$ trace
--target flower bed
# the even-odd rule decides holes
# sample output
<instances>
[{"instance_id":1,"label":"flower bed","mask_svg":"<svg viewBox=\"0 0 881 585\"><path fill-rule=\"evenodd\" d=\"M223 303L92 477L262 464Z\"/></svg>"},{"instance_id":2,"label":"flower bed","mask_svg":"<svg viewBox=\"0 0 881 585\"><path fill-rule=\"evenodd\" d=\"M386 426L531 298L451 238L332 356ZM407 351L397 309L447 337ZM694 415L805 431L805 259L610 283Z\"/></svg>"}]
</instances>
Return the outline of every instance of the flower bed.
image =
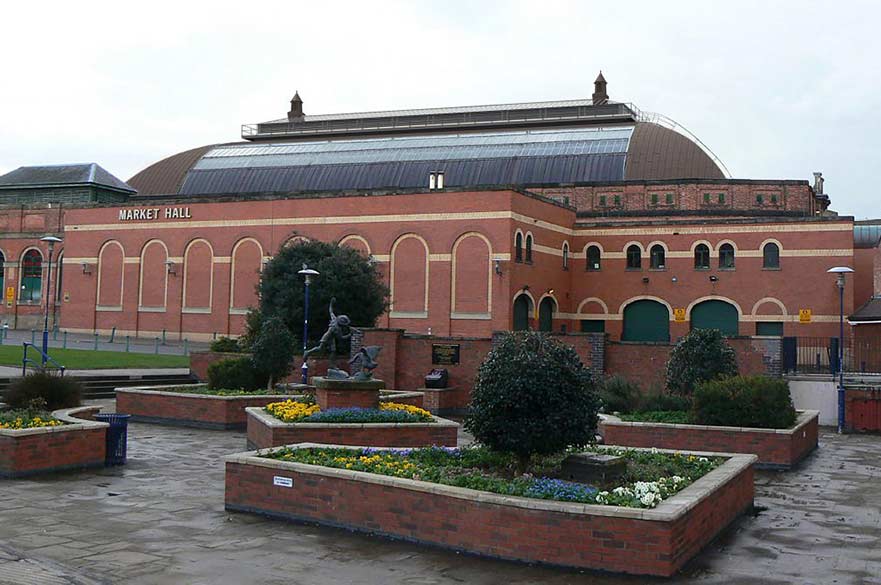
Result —
<instances>
[{"instance_id":1,"label":"flower bed","mask_svg":"<svg viewBox=\"0 0 881 585\"><path fill-rule=\"evenodd\" d=\"M452 451L435 449L412 452L336 448L308 443L276 449L238 454L226 458L226 508L297 521L336 526L488 556L548 564L639 574L671 576L727 525L753 504L753 455L728 455L716 457L703 453L680 456L686 466L693 464L703 474L690 482L681 477L620 485L621 490L600 490L551 478L490 479L462 464L485 465L487 455L476 450ZM649 456L676 457L671 454L654 453Z\"/></svg>"},{"instance_id":2,"label":"flower bed","mask_svg":"<svg viewBox=\"0 0 881 585\"><path fill-rule=\"evenodd\" d=\"M248 445L252 448L273 447L293 443L310 442L345 445L362 445L400 447L443 446L456 446L459 425L452 421L435 417L425 410L411 405L385 402L377 409L353 408L333 408L322 412L317 405L289 400L271 404L264 408L246 408L247 420Z\"/></svg>"},{"instance_id":3,"label":"flower bed","mask_svg":"<svg viewBox=\"0 0 881 585\"><path fill-rule=\"evenodd\" d=\"M801 411L798 415L795 425L787 429L772 429L716 426L654 422L626 421L611 415L601 415L599 431L607 444L632 447L652 447L681 450L698 449L730 453L745 453L758 455L757 466L762 468L787 469L796 464L816 448L818 443L818 411Z\"/></svg>"},{"instance_id":4,"label":"flower bed","mask_svg":"<svg viewBox=\"0 0 881 585\"><path fill-rule=\"evenodd\" d=\"M167 386L116 388L117 412L130 414L133 421L201 428L226 429L245 429L247 418L245 412L246 407L262 407L273 402L277 402L284 393L267 391L247 392L239 390L208 390L206 385L176 386Z\"/></svg>"},{"instance_id":5,"label":"flower bed","mask_svg":"<svg viewBox=\"0 0 881 585\"><path fill-rule=\"evenodd\" d=\"M81 407L56 411L50 414L20 413L0 415L0 424L8 425L0 429L0 477L13 478L58 471L103 466L105 461L106 442L105 437L108 424L87 420L101 407Z\"/></svg>"}]
</instances>

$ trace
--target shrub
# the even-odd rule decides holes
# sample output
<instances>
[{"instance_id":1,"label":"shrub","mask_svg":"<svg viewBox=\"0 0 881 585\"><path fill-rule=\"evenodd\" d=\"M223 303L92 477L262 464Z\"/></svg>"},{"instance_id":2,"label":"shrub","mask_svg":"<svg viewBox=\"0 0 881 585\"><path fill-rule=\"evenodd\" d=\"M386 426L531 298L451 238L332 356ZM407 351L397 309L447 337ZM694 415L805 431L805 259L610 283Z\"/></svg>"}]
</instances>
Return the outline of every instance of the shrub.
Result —
<instances>
[{"instance_id":1,"label":"shrub","mask_svg":"<svg viewBox=\"0 0 881 585\"><path fill-rule=\"evenodd\" d=\"M638 410L642 412L651 411L687 411L691 409L692 403L689 397L660 392L645 395L641 398Z\"/></svg>"},{"instance_id":2,"label":"shrub","mask_svg":"<svg viewBox=\"0 0 881 585\"><path fill-rule=\"evenodd\" d=\"M34 373L15 380L7 389L4 400L12 409L42 409L51 411L58 409L75 407L81 405L82 387L76 380L47 373Z\"/></svg>"},{"instance_id":3,"label":"shrub","mask_svg":"<svg viewBox=\"0 0 881 585\"><path fill-rule=\"evenodd\" d=\"M701 383L694 392L693 418L695 424L783 429L792 427L797 417L786 380L759 376L739 376L726 379Z\"/></svg>"},{"instance_id":4,"label":"shrub","mask_svg":"<svg viewBox=\"0 0 881 585\"><path fill-rule=\"evenodd\" d=\"M603 411L607 413L617 412L624 413L630 413L637 409L640 399L641 391L638 385L629 381L625 378L619 375L613 375L604 380L600 393L603 405Z\"/></svg>"},{"instance_id":5,"label":"shrub","mask_svg":"<svg viewBox=\"0 0 881 585\"><path fill-rule=\"evenodd\" d=\"M236 340L226 336L222 336L214 340L210 345L210 349L212 352L231 353L240 353L243 351Z\"/></svg>"},{"instance_id":6,"label":"shrub","mask_svg":"<svg viewBox=\"0 0 881 585\"><path fill-rule=\"evenodd\" d=\"M735 352L724 340L719 330L711 329L695 329L679 341L672 351L666 367L666 385L670 392L686 396L691 396L696 385L702 382L737 375L738 371Z\"/></svg>"},{"instance_id":7,"label":"shrub","mask_svg":"<svg viewBox=\"0 0 881 585\"><path fill-rule=\"evenodd\" d=\"M267 378L267 387L271 388L274 381L282 379L289 374L292 368L292 362L295 340L282 319L276 317L266 318L261 326L259 333L252 347L252 362L259 375Z\"/></svg>"},{"instance_id":8,"label":"shrub","mask_svg":"<svg viewBox=\"0 0 881 585\"><path fill-rule=\"evenodd\" d=\"M241 357L221 360L208 366L208 386L209 390L226 389L237 389L251 391L264 387L267 381L267 376L261 376L256 369L250 357Z\"/></svg>"},{"instance_id":9,"label":"shrub","mask_svg":"<svg viewBox=\"0 0 881 585\"><path fill-rule=\"evenodd\" d=\"M505 333L479 368L472 397L471 412L464 425L478 441L492 449L515 454L519 460L520 471L524 471L532 455L554 453L571 446L582 446L592 441L595 435L599 398L596 384L572 347L548 335L536 332Z\"/></svg>"}]
</instances>

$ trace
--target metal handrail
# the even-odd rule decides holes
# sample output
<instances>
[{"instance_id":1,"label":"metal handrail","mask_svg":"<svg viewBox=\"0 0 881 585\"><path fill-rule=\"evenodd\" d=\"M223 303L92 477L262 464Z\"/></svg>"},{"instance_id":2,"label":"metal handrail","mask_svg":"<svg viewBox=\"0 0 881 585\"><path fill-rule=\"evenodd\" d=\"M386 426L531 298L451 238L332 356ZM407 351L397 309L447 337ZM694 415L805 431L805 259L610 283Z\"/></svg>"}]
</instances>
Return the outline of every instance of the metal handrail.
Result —
<instances>
[{"instance_id":1,"label":"metal handrail","mask_svg":"<svg viewBox=\"0 0 881 585\"><path fill-rule=\"evenodd\" d=\"M27 363L38 364L40 365L35 367L35 369L46 370L46 364L52 362L60 372L60 375L63 377L66 368L50 356L42 352L42 350L34 344L27 342L23 342L22 376L27 376ZM44 361L38 362L28 358L28 349L31 348L39 353L43 360Z\"/></svg>"}]
</instances>

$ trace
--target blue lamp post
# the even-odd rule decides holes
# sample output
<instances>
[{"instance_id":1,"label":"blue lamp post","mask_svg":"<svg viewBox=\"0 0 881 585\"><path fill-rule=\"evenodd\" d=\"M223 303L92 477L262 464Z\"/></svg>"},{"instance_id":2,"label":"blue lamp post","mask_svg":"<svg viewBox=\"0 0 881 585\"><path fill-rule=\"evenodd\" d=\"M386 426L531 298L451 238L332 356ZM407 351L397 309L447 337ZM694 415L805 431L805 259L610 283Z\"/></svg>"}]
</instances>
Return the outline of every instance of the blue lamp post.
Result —
<instances>
[{"instance_id":1,"label":"blue lamp post","mask_svg":"<svg viewBox=\"0 0 881 585\"><path fill-rule=\"evenodd\" d=\"M310 268L304 263L302 269L297 273L304 276L305 284L304 313L303 336L303 351L304 357L301 369L303 384L308 384L308 366L305 354L307 350L308 328L309 300L309 293L311 281L313 276L318 276L319 272Z\"/></svg>"},{"instance_id":2,"label":"blue lamp post","mask_svg":"<svg viewBox=\"0 0 881 585\"><path fill-rule=\"evenodd\" d=\"M853 269L849 267L834 267L826 271L828 273L837 274L836 284L839 290L840 310L840 325L838 345L838 373L839 377L838 384L838 434L843 433L845 425L845 393L843 384L844 380L843 372L844 368L843 358L844 354L843 344L844 336L844 302L845 278L847 273L854 273Z\"/></svg>"},{"instance_id":3,"label":"blue lamp post","mask_svg":"<svg viewBox=\"0 0 881 585\"><path fill-rule=\"evenodd\" d=\"M52 257L55 244L62 242L62 239L55 236L45 236L39 240L45 242L48 247L48 260L46 284L45 314L44 317L44 328L42 334L42 364L44 368L47 362L48 346L48 327L50 304L51 280Z\"/></svg>"}]
</instances>

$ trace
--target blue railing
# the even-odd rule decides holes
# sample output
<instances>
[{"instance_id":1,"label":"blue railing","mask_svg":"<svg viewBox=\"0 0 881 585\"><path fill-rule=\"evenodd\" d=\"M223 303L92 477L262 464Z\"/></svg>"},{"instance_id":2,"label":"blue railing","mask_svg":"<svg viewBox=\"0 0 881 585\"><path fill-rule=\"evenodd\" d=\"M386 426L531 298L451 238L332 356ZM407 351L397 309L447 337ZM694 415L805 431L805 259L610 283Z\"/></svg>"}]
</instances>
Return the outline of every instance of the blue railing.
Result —
<instances>
[{"instance_id":1,"label":"blue railing","mask_svg":"<svg viewBox=\"0 0 881 585\"><path fill-rule=\"evenodd\" d=\"M43 370L47 370L47 364L51 362L60 372L60 375L63 376L66 368L50 356L42 352L42 350L33 343L23 342L22 375L26 377L28 364L33 364L33 367ZM43 358L39 361L32 360L28 356L28 350L31 349L35 351Z\"/></svg>"}]
</instances>

